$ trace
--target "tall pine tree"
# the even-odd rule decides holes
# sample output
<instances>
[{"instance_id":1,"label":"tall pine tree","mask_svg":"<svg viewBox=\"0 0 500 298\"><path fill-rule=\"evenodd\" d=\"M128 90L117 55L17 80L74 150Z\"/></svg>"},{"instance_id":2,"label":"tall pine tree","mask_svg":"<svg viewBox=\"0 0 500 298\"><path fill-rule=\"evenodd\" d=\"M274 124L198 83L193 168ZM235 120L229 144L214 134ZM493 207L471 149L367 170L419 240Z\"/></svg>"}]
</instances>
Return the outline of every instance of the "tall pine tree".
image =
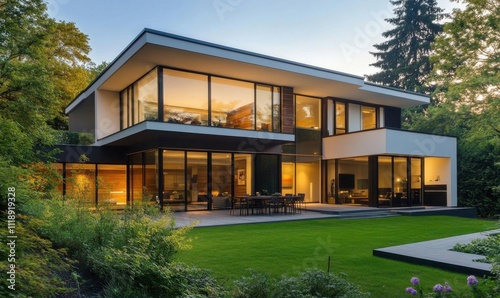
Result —
<instances>
[{"instance_id":1,"label":"tall pine tree","mask_svg":"<svg viewBox=\"0 0 500 298\"><path fill-rule=\"evenodd\" d=\"M431 44L444 27L438 22L447 16L442 9L437 6L436 0L390 0L391 4L395 6L394 11L395 16L385 20L394 26L394 28L383 33L382 36L389 39L382 43L373 46L379 51L370 53L377 58L377 62L370 65L380 68L380 72L367 76L369 81L389 86L417 92L424 92L428 91L425 85L425 80L428 76L432 68L429 58L431 50Z\"/></svg>"}]
</instances>

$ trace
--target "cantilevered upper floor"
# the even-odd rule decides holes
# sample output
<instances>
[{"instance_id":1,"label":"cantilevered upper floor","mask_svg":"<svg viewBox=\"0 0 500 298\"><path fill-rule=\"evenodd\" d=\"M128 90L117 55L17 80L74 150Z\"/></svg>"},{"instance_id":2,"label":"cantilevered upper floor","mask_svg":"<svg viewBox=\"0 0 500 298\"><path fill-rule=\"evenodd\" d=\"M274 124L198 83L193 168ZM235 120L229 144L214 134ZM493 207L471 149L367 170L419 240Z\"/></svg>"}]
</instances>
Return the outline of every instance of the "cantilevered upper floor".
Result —
<instances>
[{"instance_id":1,"label":"cantilevered upper floor","mask_svg":"<svg viewBox=\"0 0 500 298\"><path fill-rule=\"evenodd\" d=\"M350 102L380 107L399 109L429 103L429 98L424 95L368 83L361 77L215 44L148 29L144 29L102 73L67 106L66 112L69 116L70 130L95 132L95 145L129 146L150 138L152 133L157 139L176 137L188 138L200 134L214 136L215 143L222 135L226 140L241 144L241 139L263 141L269 147L295 141L296 109L294 95L300 94L317 98L344 99ZM322 112L318 111L318 119Z\"/></svg>"}]
</instances>

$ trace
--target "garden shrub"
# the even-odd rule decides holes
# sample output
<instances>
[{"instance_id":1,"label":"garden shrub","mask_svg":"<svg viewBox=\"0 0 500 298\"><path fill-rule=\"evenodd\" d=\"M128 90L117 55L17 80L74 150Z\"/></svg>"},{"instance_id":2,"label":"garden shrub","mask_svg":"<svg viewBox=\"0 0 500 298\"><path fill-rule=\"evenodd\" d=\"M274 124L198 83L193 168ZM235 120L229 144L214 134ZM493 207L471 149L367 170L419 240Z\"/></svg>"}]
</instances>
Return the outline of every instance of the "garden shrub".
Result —
<instances>
[{"instance_id":1,"label":"garden shrub","mask_svg":"<svg viewBox=\"0 0 500 298\"><path fill-rule=\"evenodd\" d=\"M369 297L369 294L363 292L356 286L348 282L344 277L315 269L310 269L303 272L296 277L290 277L284 276L278 280L271 278L266 274L258 273L251 270L249 276L242 277L234 282L233 297L238 298L266 298L270 297L275 298L294 298L339 297L348 298Z\"/></svg>"},{"instance_id":2,"label":"garden shrub","mask_svg":"<svg viewBox=\"0 0 500 298\"><path fill-rule=\"evenodd\" d=\"M15 233L17 237L15 249L15 262L10 262L10 247L5 244L0 246L0 266L4 271L4 278L0 279L0 297L51 297L72 292L72 290L66 286L67 280L61 276L68 276L72 270L72 266L75 262L68 257L65 250L59 249L54 249L51 242L38 236L34 231L38 224L38 220L17 214L16 218ZM7 277L7 272L10 264L15 264L15 291L7 287L11 284ZM7 239L8 233L8 229L0 229L0 234L3 239ZM1 213L2 218L8 218L5 214Z\"/></svg>"},{"instance_id":3,"label":"garden shrub","mask_svg":"<svg viewBox=\"0 0 500 298\"><path fill-rule=\"evenodd\" d=\"M472 240L470 243L464 244L456 244L453 248L454 251L473 254L484 255L485 259L476 260L478 261L491 263L494 258L500 255L500 235L492 235L485 238Z\"/></svg>"},{"instance_id":4,"label":"garden shrub","mask_svg":"<svg viewBox=\"0 0 500 298\"><path fill-rule=\"evenodd\" d=\"M184 236L192 227L176 228L172 216L159 212L157 207L144 204L135 205L120 213L104 207L90 208L84 200L72 199L70 200L53 200L39 201L31 206L30 212L44 219L45 224L41 227L40 232L48 237L61 247L65 247L95 273L104 285L105 296L110 297L222 297L224 290L210 275L208 271L173 263L173 257L178 250L189 247L189 240Z\"/></svg>"}]
</instances>

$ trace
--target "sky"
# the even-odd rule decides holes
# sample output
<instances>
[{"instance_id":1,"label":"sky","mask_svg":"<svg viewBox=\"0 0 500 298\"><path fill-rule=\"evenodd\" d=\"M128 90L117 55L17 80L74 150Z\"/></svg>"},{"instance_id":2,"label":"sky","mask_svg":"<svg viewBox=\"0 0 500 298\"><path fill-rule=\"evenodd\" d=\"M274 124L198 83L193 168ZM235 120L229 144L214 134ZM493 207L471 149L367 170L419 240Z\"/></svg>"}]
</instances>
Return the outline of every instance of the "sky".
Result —
<instances>
[{"instance_id":1,"label":"sky","mask_svg":"<svg viewBox=\"0 0 500 298\"><path fill-rule=\"evenodd\" d=\"M79 30L87 35L92 50L89 56L96 65L104 61L111 62L144 28L148 28L219 44L240 49L361 76L376 73L378 69L368 65L377 61L369 52L375 50L372 45L384 41L382 33L392 28L384 19L392 16L393 7L388 0L47 0L49 16L59 20L75 23ZM445 0L437 0L439 6L449 12L458 4Z\"/></svg>"}]
</instances>

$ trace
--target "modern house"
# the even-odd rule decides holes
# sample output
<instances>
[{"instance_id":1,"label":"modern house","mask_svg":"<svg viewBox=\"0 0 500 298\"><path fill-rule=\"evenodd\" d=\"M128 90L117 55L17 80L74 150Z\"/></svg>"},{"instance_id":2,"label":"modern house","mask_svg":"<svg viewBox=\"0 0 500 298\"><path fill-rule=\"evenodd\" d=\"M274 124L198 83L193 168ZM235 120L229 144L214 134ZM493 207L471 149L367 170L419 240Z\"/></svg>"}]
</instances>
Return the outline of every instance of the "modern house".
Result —
<instances>
[{"instance_id":1,"label":"modern house","mask_svg":"<svg viewBox=\"0 0 500 298\"><path fill-rule=\"evenodd\" d=\"M61 189L65 195L74 195L77 190L84 190L92 202L123 205L143 200L155 201L174 210L209 210L229 207L230 198L255 193L305 193L305 201L328 204L346 204L382 207L428 205L457 206L457 163L455 138L401 130L401 109L429 103L429 98L424 95L368 83L361 77L157 31L145 28L127 47L95 80L66 107L70 130L95 133L95 143L89 146L61 146L60 162L56 164L66 181ZM78 163L82 153L90 159L87 163Z\"/></svg>"}]
</instances>

